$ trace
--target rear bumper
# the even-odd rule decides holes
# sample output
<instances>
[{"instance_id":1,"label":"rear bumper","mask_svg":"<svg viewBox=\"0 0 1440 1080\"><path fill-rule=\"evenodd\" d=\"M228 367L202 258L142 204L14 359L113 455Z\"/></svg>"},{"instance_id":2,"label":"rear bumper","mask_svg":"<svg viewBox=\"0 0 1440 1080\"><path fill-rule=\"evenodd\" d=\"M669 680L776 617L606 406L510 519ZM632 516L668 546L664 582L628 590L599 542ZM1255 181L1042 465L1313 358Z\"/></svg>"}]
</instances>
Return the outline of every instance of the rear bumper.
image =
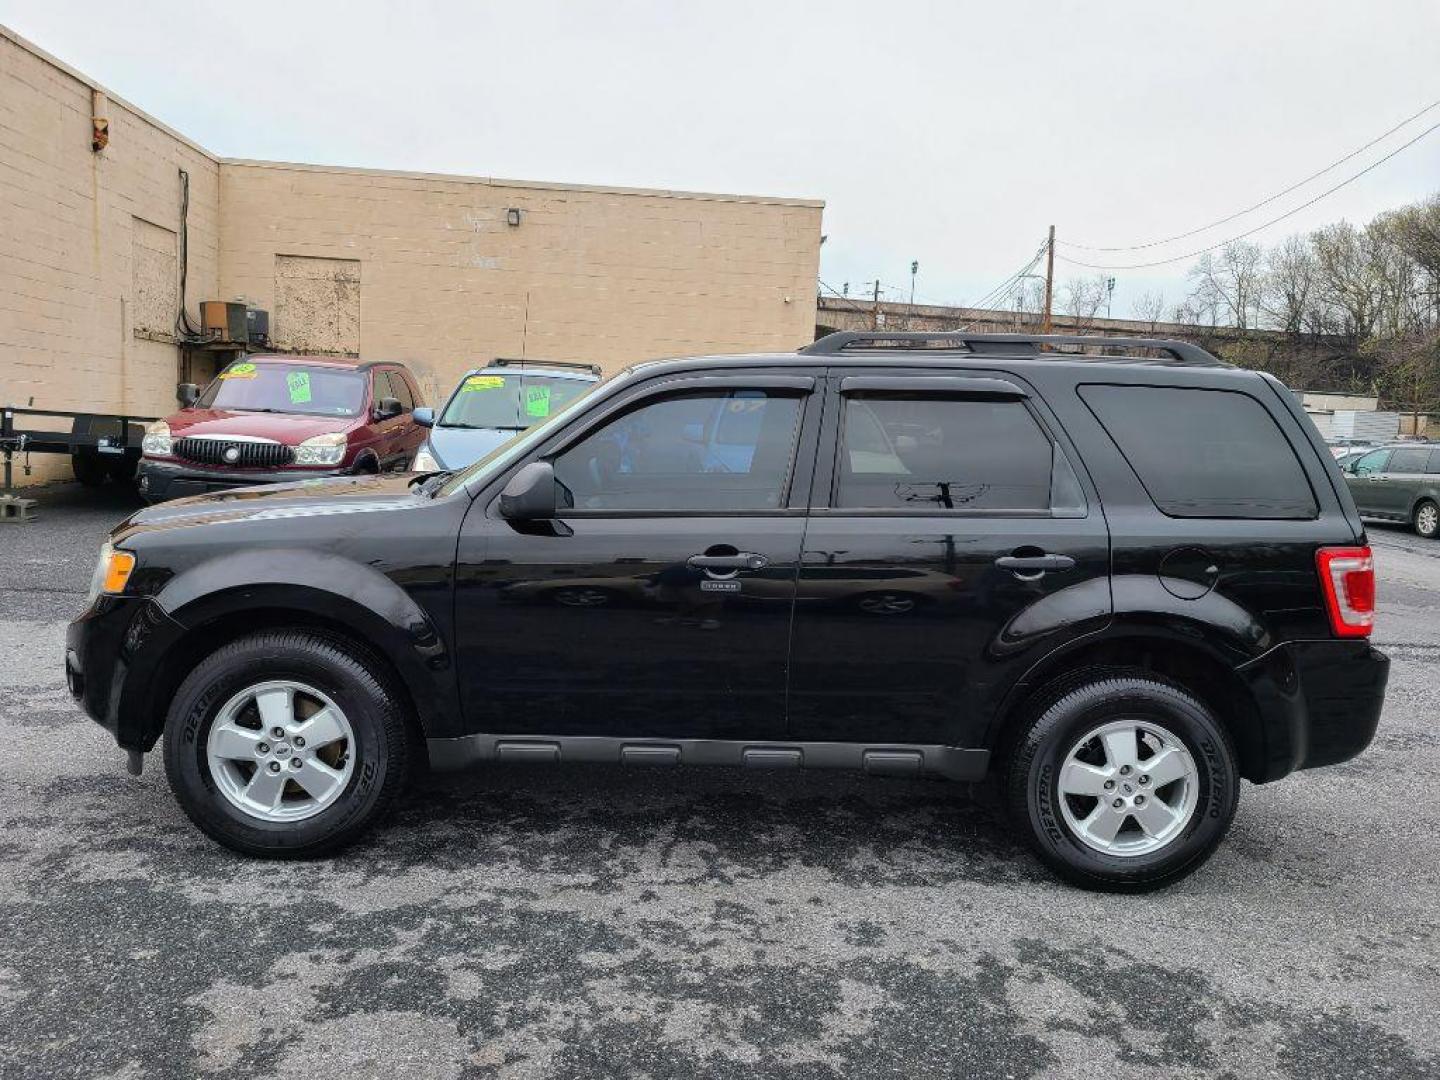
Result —
<instances>
[{"instance_id":1,"label":"rear bumper","mask_svg":"<svg viewBox=\"0 0 1440 1080\"><path fill-rule=\"evenodd\" d=\"M1331 765L1354 758L1369 745L1378 727L1390 666L1389 659L1366 641L1291 641L1240 667L1239 674L1246 680L1260 713L1264 731L1265 752L1262 773L1252 778L1258 783L1278 779L1295 770Z\"/></svg>"},{"instance_id":2,"label":"rear bumper","mask_svg":"<svg viewBox=\"0 0 1440 1080\"><path fill-rule=\"evenodd\" d=\"M349 468L303 468L299 467L252 470L209 469L189 464L174 464L142 458L138 471L138 487L143 498L152 503L171 499L239 488L308 479L337 477L350 474Z\"/></svg>"}]
</instances>

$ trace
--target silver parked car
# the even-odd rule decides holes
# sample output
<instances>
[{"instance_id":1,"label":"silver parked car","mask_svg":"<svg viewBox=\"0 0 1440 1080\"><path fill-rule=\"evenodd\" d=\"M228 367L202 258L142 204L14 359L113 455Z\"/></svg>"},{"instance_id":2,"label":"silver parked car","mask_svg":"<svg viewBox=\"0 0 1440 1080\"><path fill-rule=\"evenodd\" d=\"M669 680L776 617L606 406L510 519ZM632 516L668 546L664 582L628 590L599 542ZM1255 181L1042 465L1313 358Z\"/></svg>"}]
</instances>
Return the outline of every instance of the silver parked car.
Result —
<instances>
[{"instance_id":1,"label":"silver parked car","mask_svg":"<svg viewBox=\"0 0 1440 1080\"><path fill-rule=\"evenodd\" d=\"M1409 443L1382 447L1339 462L1358 509L1362 516L1410 524L1421 537L1434 538L1440 533L1440 445Z\"/></svg>"}]
</instances>

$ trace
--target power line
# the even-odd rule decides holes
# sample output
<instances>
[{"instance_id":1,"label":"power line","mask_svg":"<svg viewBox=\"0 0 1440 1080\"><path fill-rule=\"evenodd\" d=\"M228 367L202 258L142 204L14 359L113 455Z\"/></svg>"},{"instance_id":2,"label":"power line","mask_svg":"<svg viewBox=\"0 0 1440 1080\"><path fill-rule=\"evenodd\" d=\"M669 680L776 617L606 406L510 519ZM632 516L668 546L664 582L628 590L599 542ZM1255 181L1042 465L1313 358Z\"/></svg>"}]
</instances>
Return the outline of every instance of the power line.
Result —
<instances>
[{"instance_id":1,"label":"power line","mask_svg":"<svg viewBox=\"0 0 1440 1080\"><path fill-rule=\"evenodd\" d=\"M1425 114L1440 105L1438 99L1365 144L1288 187L1254 204L1220 219L1182 233L1145 243L1112 247L1088 245L1071 241L1059 241L1060 245L1088 251L1116 252L1148 249L1190 237L1228 223L1274 202L1315 180L1376 145Z\"/></svg>"},{"instance_id":2,"label":"power line","mask_svg":"<svg viewBox=\"0 0 1440 1080\"><path fill-rule=\"evenodd\" d=\"M1123 270L1147 268L1165 265L1187 260L1220 248L1261 231L1304 210L1355 181L1417 143L1440 128L1440 123L1436 123L1375 162L1328 189L1290 210L1261 224L1229 238L1185 254L1158 260L1129 264L1098 264L1086 262L1061 255L1056 256L1073 265L1100 270Z\"/></svg>"},{"instance_id":3,"label":"power line","mask_svg":"<svg viewBox=\"0 0 1440 1080\"><path fill-rule=\"evenodd\" d=\"M845 295L821 279L817 279L821 287L830 291L836 299L842 300L855 310L864 314L871 314L868 310L860 306L849 297Z\"/></svg>"},{"instance_id":4,"label":"power line","mask_svg":"<svg viewBox=\"0 0 1440 1080\"><path fill-rule=\"evenodd\" d=\"M1027 264L1007 278L989 292L973 303L964 305L972 309L985 309L987 304L998 302L1003 298L1007 302L1010 293L1039 262L1048 245L1048 241L1041 244ZM968 329L980 320L975 319L963 326L957 328L957 332Z\"/></svg>"}]
</instances>

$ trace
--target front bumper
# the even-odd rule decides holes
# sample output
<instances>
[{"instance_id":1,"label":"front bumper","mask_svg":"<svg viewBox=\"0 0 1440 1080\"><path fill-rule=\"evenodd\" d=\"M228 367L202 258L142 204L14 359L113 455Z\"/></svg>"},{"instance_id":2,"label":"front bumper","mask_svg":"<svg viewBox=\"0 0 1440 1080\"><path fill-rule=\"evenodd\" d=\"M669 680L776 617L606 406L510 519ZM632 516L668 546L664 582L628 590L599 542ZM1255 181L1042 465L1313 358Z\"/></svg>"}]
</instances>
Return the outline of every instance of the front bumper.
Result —
<instances>
[{"instance_id":1,"label":"front bumper","mask_svg":"<svg viewBox=\"0 0 1440 1080\"><path fill-rule=\"evenodd\" d=\"M146 723L160 706L156 691L164 684L162 660L185 629L170 617L150 598L101 596L67 628L65 663L67 687L86 713L114 736L118 744L129 751L149 751L161 725Z\"/></svg>"},{"instance_id":2,"label":"front bumper","mask_svg":"<svg viewBox=\"0 0 1440 1080\"><path fill-rule=\"evenodd\" d=\"M239 488L309 479L339 477L351 473L347 467L322 468L310 467L296 467L259 470L239 470L210 468L184 463L161 462L146 458L141 460L138 472L138 488L143 498L152 503L171 499Z\"/></svg>"},{"instance_id":3,"label":"front bumper","mask_svg":"<svg viewBox=\"0 0 1440 1080\"><path fill-rule=\"evenodd\" d=\"M1340 763L1356 756L1371 743L1379 723L1390 666L1389 658L1365 641L1296 641L1281 645L1237 669L1250 688L1260 714L1264 733L1264 764L1256 783L1278 779L1297 769L1307 769Z\"/></svg>"}]
</instances>

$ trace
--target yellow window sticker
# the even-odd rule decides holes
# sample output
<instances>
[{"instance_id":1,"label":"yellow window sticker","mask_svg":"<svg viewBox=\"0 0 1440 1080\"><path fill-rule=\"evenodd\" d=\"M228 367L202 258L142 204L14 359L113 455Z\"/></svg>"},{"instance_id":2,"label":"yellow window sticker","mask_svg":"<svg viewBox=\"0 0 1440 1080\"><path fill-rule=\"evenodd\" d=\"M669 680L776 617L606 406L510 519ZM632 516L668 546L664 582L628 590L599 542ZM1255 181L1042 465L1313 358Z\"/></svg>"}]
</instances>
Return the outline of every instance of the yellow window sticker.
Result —
<instances>
[{"instance_id":1,"label":"yellow window sticker","mask_svg":"<svg viewBox=\"0 0 1440 1080\"><path fill-rule=\"evenodd\" d=\"M219 375L219 379L229 379L233 378L252 379L256 377L257 369L255 364L247 362L241 362L233 365Z\"/></svg>"},{"instance_id":2,"label":"yellow window sticker","mask_svg":"<svg viewBox=\"0 0 1440 1080\"><path fill-rule=\"evenodd\" d=\"M483 391L503 388L505 381L502 376L481 376L477 375L468 377L462 386L462 391Z\"/></svg>"},{"instance_id":3,"label":"yellow window sticker","mask_svg":"<svg viewBox=\"0 0 1440 1080\"><path fill-rule=\"evenodd\" d=\"M533 418L544 418L550 414L551 390L549 386L534 386L526 388L525 395L526 416Z\"/></svg>"},{"instance_id":4,"label":"yellow window sticker","mask_svg":"<svg viewBox=\"0 0 1440 1080\"><path fill-rule=\"evenodd\" d=\"M287 374L287 387L290 403L295 404L309 403L312 399L312 393L309 373L304 371L294 371Z\"/></svg>"}]
</instances>

